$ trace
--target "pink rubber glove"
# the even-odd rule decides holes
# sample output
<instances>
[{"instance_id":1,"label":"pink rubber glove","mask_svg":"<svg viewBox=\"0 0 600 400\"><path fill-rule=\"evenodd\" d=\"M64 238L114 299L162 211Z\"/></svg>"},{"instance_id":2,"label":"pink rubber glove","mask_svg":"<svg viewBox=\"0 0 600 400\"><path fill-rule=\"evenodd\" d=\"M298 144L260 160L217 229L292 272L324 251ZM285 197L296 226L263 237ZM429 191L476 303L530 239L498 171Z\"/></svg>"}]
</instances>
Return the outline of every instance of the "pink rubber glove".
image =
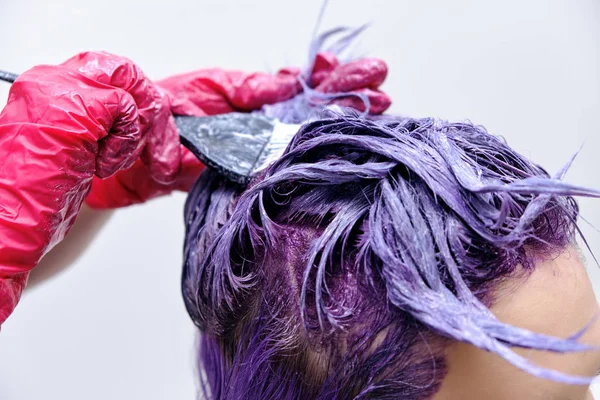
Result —
<instances>
[{"instance_id":1,"label":"pink rubber glove","mask_svg":"<svg viewBox=\"0 0 600 400\"><path fill-rule=\"evenodd\" d=\"M181 157L178 139L168 101L161 89L150 81L132 62L122 57L97 52L81 54L58 66L38 66L22 74L11 88L7 104L0 117L0 324L8 317L16 305L28 278L28 271L38 263L42 256L63 238L70 228L91 186L93 176L106 178L123 169L129 168L139 159L143 160L149 177L154 181L167 185L173 183L181 168Z\"/></svg>"},{"instance_id":2,"label":"pink rubber glove","mask_svg":"<svg viewBox=\"0 0 600 400\"><path fill-rule=\"evenodd\" d=\"M170 99L171 111L178 115L206 116L237 111L251 111L259 109L265 105L284 101L298 94L302 89L297 77L300 73L300 69L286 68L273 75L258 73L247 74L237 71L226 71L218 69L201 70L174 76L157 82ZM91 192L86 201L89 206L100 209L121 207L144 202L149 199L168 194L175 190L188 191L198 177L204 166L186 149L182 146L182 163L180 172L172 184L163 184L153 179L145 163L137 162L131 169L122 171L108 179L94 178ZM370 100L370 114L381 114L391 105L391 99L378 89L387 76L387 66L382 60L369 58L359 59L342 65L334 54L328 53L319 53L316 58L310 82L317 91L328 93L351 92L365 94ZM341 105L363 110L365 104L358 98L353 96L334 101Z\"/></svg>"},{"instance_id":3,"label":"pink rubber glove","mask_svg":"<svg viewBox=\"0 0 600 400\"><path fill-rule=\"evenodd\" d=\"M191 153L181 147L172 114L207 115L235 111L248 111L291 98L301 90L296 70L288 69L274 75L205 70L177 76L154 84L128 59L101 52L81 53L59 66L39 66L23 74L11 88L7 105L0 115L0 210L0 325L12 312L27 281L28 273L53 246L62 240L72 225L84 199L97 208L118 207L136 203L177 190L188 190L204 168ZM389 98L376 89L388 73L383 61L366 59L342 65L332 55L322 54L317 59L313 76L320 76L316 90L327 92L354 91L365 92L371 101L373 113L380 113L390 105Z\"/></svg>"}]
</instances>

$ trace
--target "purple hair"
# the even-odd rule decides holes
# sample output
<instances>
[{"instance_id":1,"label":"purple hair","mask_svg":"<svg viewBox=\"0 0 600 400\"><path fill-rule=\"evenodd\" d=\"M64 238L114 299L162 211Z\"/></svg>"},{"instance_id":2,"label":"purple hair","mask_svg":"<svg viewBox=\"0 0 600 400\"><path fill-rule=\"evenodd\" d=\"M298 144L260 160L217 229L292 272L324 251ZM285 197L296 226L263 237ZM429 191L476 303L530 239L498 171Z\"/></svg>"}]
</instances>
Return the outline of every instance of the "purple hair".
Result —
<instances>
[{"instance_id":1,"label":"purple hair","mask_svg":"<svg viewBox=\"0 0 600 400\"><path fill-rule=\"evenodd\" d=\"M199 359L204 395L213 399L428 399L437 391L445 372L443 350L450 340L462 341L497 354L532 375L572 384L588 384L592 378L573 376L536 366L511 350L511 346L559 352L585 351L591 348L577 342L577 335L568 340L542 335L500 322L489 310L496 282L517 273L517 264L526 272L535 267L536 260L561 252L574 238L578 208L571 195L599 197L600 193L577 187L561 181L568 165L554 178L479 125L434 120L391 117L365 118L355 113L325 116L302 126L283 156L247 187L228 182L209 169L203 173L188 198L185 211L186 228L185 259L182 287L187 310L202 333Z\"/></svg>"}]
</instances>

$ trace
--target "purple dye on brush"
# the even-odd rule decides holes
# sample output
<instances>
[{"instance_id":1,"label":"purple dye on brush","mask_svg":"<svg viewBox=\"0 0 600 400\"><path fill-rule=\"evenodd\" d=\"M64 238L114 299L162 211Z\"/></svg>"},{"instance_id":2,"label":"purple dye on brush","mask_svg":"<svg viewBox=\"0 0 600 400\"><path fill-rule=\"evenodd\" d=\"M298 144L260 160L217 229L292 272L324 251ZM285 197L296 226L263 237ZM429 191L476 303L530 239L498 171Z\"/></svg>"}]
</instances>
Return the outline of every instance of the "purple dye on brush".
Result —
<instances>
[{"instance_id":1,"label":"purple dye on brush","mask_svg":"<svg viewBox=\"0 0 600 400\"><path fill-rule=\"evenodd\" d=\"M438 389L445 372L442 350L449 339L465 342L494 353L532 375L570 384L588 384L592 378L573 376L538 367L512 351L511 346L560 352L584 351L590 348L575 341L546 336L499 322L486 307L494 282L513 273L518 264L531 271L537 258L559 252L574 240L578 208L571 195L600 197L599 192L573 186L560 180L566 168L554 178L509 147L503 140L470 123L451 123L430 119L383 117L367 119L355 113L325 117L304 125L281 158L246 188L227 182L210 170L203 174L188 197L185 211L187 227L182 288L188 312L202 333L201 357L202 381L207 399L339 399L429 399Z\"/></svg>"}]
</instances>

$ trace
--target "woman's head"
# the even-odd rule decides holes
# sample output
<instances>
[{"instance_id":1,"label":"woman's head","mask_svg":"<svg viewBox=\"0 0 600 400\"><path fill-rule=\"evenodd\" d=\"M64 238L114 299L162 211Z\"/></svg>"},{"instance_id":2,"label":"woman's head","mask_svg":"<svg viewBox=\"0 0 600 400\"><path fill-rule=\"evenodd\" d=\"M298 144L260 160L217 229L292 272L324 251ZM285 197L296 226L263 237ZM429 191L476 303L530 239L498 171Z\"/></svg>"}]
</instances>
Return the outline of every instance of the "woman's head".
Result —
<instances>
[{"instance_id":1,"label":"woman's head","mask_svg":"<svg viewBox=\"0 0 600 400\"><path fill-rule=\"evenodd\" d=\"M534 270L537 261L561 252L573 239L578 208L570 195L596 195L559 181L564 171L554 178L477 125L422 119L386 117L368 119L355 115L324 117L302 126L284 155L247 187L235 186L209 170L198 180L185 205L187 226L183 291L189 314L202 331L200 364L207 391L215 398L314 398L318 399L355 398L422 399L435 394L446 371L443 351L452 340L464 342L499 355L530 374L569 383L583 383L587 380L536 367L511 350L512 346L563 352L583 350L587 347L575 342L537 334L499 322L487 308L494 300L494 290L503 279Z\"/></svg>"}]
</instances>

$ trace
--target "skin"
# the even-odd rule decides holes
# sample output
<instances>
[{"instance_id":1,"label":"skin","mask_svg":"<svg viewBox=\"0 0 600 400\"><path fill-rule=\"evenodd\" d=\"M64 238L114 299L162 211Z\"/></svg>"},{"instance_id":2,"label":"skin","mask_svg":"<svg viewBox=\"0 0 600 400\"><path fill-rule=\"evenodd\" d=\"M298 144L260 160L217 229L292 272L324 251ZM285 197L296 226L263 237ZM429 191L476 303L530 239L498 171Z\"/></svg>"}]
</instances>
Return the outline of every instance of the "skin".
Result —
<instances>
[{"instance_id":1,"label":"skin","mask_svg":"<svg viewBox=\"0 0 600 400\"><path fill-rule=\"evenodd\" d=\"M571 247L553 259L542 260L527 278L513 278L499 285L491 311L502 321L540 333L566 338L583 328L600 312L586 269L576 248ZM508 399L549 400L594 400L588 387L566 385L534 377L516 368L496 355L485 352L467 344L456 343L449 346L447 350L448 372L434 400L504 400ZM520 354L527 357L537 365L575 375L595 376L600 368L600 351L560 354L522 349L514 349ZM600 345L600 319L596 319L580 339L585 344Z\"/></svg>"}]
</instances>

